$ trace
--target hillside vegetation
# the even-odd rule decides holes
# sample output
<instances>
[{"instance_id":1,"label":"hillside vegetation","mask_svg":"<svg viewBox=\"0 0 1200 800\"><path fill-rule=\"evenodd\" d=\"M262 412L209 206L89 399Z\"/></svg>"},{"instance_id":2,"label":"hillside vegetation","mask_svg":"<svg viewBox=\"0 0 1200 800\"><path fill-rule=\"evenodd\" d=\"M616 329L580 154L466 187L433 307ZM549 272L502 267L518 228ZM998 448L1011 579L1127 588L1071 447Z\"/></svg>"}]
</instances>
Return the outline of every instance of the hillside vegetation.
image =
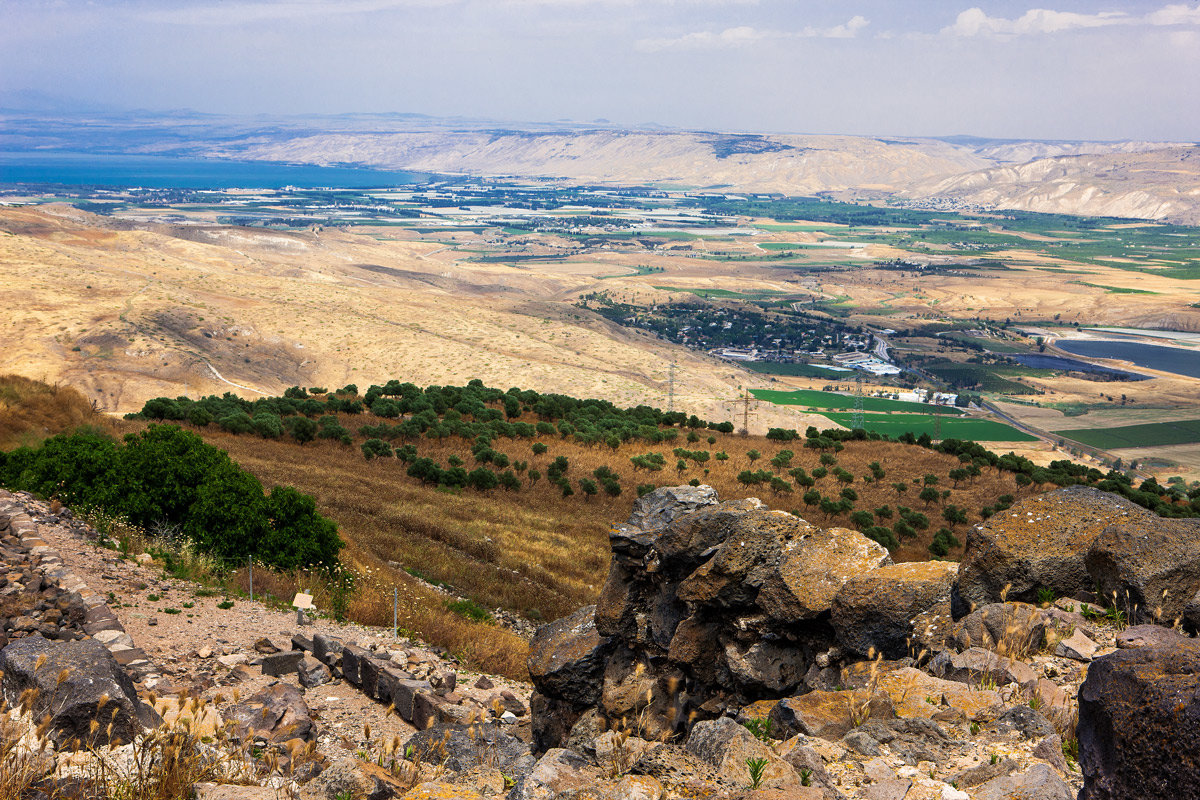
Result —
<instances>
[{"instance_id":1,"label":"hillside vegetation","mask_svg":"<svg viewBox=\"0 0 1200 800\"><path fill-rule=\"evenodd\" d=\"M949 439L939 444L908 435L895 440L863 432L772 429L766 438L734 435L732 425L646 407L621 409L602 401L487 387L477 380L464 387L426 387L392 381L359 393L354 385L334 393L292 387L285 397L249 401L229 395L198 400L158 398L136 416L190 424L269 485L290 482L316 497L321 508L340 522L353 563L388 577L405 570L491 608L502 608L533 619L551 619L593 601L602 581L608 558L607 533L612 524L627 517L633 497L658 486L693 482L711 485L725 498L761 497L774 507L792 511L819 524L853 527L888 546L898 561L959 554L960 533L1021 497L1054 485L1089 483L1122 492L1171 516L1194 513L1185 498L1150 483L1138 492L1118 472L1107 475L1063 461L1043 469L1018 456L998 456L973 443Z\"/></svg>"},{"instance_id":2,"label":"hillside vegetation","mask_svg":"<svg viewBox=\"0 0 1200 800\"><path fill-rule=\"evenodd\" d=\"M1196 514L1186 495L1148 482L1135 490L1119 472L1106 475L1063 461L1042 469L1015 455L998 456L971 442L905 437L895 441L862 431L772 429L766 438L736 435L732 425L646 407L622 409L605 402L471 384L425 387L393 381L359 392L355 385L335 392L294 387L280 397L246 400L230 394L198 400L157 398L117 427L133 434L129 440L190 437L180 427L193 430L266 487L265 499L287 486L312 497L321 516L335 521L346 546L340 557L353 581L343 611L360 622L390 626L395 597L401 626L473 663L509 675L522 675L525 643L492 620L493 613L510 612L534 621L555 619L595 600L608 569L610 527L627 517L634 497L655 487L688 483L712 485L724 499L755 497L821 525L857 528L889 548L897 561L958 556L966 527L1051 486L1086 482L1124 494L1168 516ZM312 574L278 572L256 579L256 585L284 599L299 588L312 588ZM10 465L40 457L53 460L53 447L5 456ZM46 496L57 492L45 481L22 484ZM98 450L118 447L93 434ZM333 597L328 587L317 587L320 600Z\"/></svg>"}]
</instances>

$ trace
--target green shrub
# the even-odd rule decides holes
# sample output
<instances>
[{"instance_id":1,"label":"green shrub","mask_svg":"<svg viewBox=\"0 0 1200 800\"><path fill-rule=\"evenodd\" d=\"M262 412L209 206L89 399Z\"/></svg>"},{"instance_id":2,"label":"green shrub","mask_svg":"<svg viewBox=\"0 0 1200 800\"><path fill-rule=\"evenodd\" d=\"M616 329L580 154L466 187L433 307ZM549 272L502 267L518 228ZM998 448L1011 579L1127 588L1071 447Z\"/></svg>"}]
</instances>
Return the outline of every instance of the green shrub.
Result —
<instances>
[{"instance_id":1,"label":"green shrub","mask_svg":"<svg viewBox=\"0 0 1200 800\"><path fill-rule=\"evenodd\" d=\"M259 480L232 462L227 454L175 425L152 425L140 433L127 435L122 445L91 432L50 437L36 450L22 448L6 456L0 480L7 487L55 497L84 509L95 508L149 530L165 524L176 525L203 551L234 561L253 556L268 565L286 569L335 563L342 544L334 524L317 513L314 500L288 487L277 487L266 495Z\"/></svg>"}]
</instances>

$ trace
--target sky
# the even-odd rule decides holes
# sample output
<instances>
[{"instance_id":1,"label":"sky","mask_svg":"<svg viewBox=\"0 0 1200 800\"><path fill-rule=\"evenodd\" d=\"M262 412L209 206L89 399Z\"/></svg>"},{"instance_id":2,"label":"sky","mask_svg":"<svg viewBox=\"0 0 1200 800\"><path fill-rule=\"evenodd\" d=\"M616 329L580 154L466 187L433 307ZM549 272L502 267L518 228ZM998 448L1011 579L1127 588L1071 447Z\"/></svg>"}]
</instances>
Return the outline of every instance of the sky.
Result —
<instances>
[{"instance_id":1,"label":"sky","mask_svg":"<svg viewBox=\"0 0 1200 800\"><path fill-rule=\"evenodd\" d=\"M1007 0L972 5L973 0L283 0L0 0L0 98L33 91L91 106L245 114L405 112L514 121L595 120L709 130L915 136L970 135L999 138L1200 141L1200 3L1127 2L1112 4L1052 0L1050 9Z\"/></svg>"}]
</instances>

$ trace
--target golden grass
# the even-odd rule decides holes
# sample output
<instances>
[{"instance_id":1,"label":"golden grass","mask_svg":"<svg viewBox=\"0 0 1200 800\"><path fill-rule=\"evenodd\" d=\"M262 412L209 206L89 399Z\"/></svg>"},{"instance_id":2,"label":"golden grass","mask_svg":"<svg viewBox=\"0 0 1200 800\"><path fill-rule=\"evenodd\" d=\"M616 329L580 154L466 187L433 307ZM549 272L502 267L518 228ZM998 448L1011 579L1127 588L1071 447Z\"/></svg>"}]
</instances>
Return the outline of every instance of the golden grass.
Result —
<instances>
[{"instance_id":1,"label":"golden grass","mask_svg":"<svg viewBox=\"0 0 1200 800\"><path fill-rule=\"evenodd\" d=\"M802 489L774 496L767 486L743 486L736 478L744 469L770 469L770 458L785 448L795 454L789 466L814 470L821 455L794 442L781 444L761 438L701 432L701 441L689 444L682 434L675 443L588 447L556 436L542 438L549 452L535 457L527 440L497 440L493 448L544 473L554 456L567 456L572 484L604 465L621 475L621 496L566 497L545 478L516 492L450 491L422 485L405 474L405 465L394 459L365 460L358 449L323 440L306 445L227 434L211 426L200 430L205 439L226 451L267 486L290 485L315 497L322 512L337 522L347 546L343 559L359 580L347 608L348 618L371 625L391 626L394 590L399 594L399 625L406 631L451 651L469 666L517 678L525 676L526 644L502 627L470 621L445 608L446 595L410 575L441 583L488 608L502 608L536 620L552 620L594 601L605 578L609 559L607 529L628 517L639 484L676 485L695 479L714 487L724 500L758 496L775 508L794 511L820 525L849 525L845 515L830 518L801 501ZM932 532L942 525L939 503L925 508L912 481L932 472L942 477L938 488L951 488L947 472L959 464L955 458L918 447L884 442L847 442L836 463L856 476L857 510L904 504L928 514L932 525L893 554L897 560L925 560ZM18 439L49 435L87 422L104 421L77 392L15 377L0 384L8 403L7 434ZM978 509L1002 494L1023 495L1010 474L988 469L984 475L953 488L949 501L967 509L972 523L978 520ZM311 576L262 573L256 576L257 590L285 599L301 588L315 591L319 607L331 607L328 587ZM455 454L472 466L468 441L453 439L418 441L419 452L444 464ZM678 471L672 450L677 446L729 455ZM668 467L658 472L634 471L629 458L649 452L663 453ZM823 494L837 497L842 487L831 474L815 483ZM881 482L863 482L872 461L879 461L887 474ZM109 426L119 432L139 429L142 423L111 420ZM368 415L341 419L348 428L375 421ZM901 496L891 485L900 479L913 487ZM751 450L759 450L761 459L750 461Z\"/></svg>"},{"instance_id":2,"label":"golden grass","mask_svg":"<svg viewBox=\"0 0 1200 800\"><path fill-rule=\"evenodd\" d=\"M0 451L22 446L35 446L52 435L87 425L107 428L109 419L94 409L92 403L72 387L49 384L14 375L0 375Z\"/></svg>"},{"instance_id":3,"label":"golden grass","mask_svg":"<svg viewBox=\"0 0 1200 800\"><path fill-rule=\"evenodd\" d=\"M445 596L413 579L400 565L490 608L503 608L534 619L551 620L595 601L607 573L609 554L607 530L628 516L639 484L677 485L695 478L716 488L723 500L757 496L770 506L797 512L819 525L850 525L845 516L828 519L817 508L805 508L798 491L774 497L767 486L743 486L736 477L744 469L770 469L769 459L784 448L796 453L790 466L819 467L819 454L794 442L784 445L761 438L703 432L700 443L641 444L589 447L555 437L543 437L549 452L534 457L529 441L496 440L494 448L543 472L554 456L566 455L573 484L603 465L620 474L623 492L617 499L600 494L588 500L578 491L567 499L545 478L516 492L450 491L422 485L405 474L406 465L394 459L365 460L358 449L323 440L305 445L228 434L211 427L200 432L269 486L288 484L314 496L323 513L336 521L347 544L344 559L362 579L348 609L351 619L387 627L391 624L393 586L400 592L400 625L432 643L444 646L474 666L507 675L523 675L524 642L499 628L470 622L444 609ZM907 505L928 515L932 525L893 554L897 560L926 560L933 531L942 526L939 503L925 508L912 481L932 472L942 477L938 488L951 488L950 502L967 509L972 523L979 520L978 510L1002 494L1026 497L1035 490L1017 488L1012 475L993 470L954 489L946 474L960 463L954 457L913 446L882 442L847 442L836 463L856 475L857 509ZM419 452L444 464L452 454L473 465L468 441L453 439L417 441ZM675 471L674 446L728 453L729 459ZM668 457L668 467L660 472L633 471L629 458L654 450ZM862 482L872 461L879 461L887 474L881 483ZM831 474L815 483L822 494L837 495L842 487ZM300 587L292 577L277 590L281 598ZM369 417L343 417L347 428L374 421ZM902 479L913 488L899 496L891 484ZM763 456L752 464L747 453L757 448Z\"/></svg>"}]
</instances>

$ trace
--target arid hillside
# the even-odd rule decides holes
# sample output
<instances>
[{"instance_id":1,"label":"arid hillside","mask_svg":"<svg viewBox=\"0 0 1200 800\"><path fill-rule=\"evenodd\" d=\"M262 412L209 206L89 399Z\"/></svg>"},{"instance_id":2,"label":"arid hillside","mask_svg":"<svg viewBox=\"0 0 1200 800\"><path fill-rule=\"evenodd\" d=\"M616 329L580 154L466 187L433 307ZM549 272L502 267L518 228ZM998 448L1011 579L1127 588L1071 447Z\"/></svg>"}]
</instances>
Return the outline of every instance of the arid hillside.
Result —
<instances>
[{"instance_id":1,"label":"arid hillside","mask_svg":"<svg viewBox=\"0 0 1200 800\"><path fill-rule=\"evenodd\" d=\"M914 182L979 169L992 163L961 148L930 139L886 140L848 136L751 135L693 132L656 133L620 131L562 132L456 132L330 133L267 140L257 138L210 147L209 156L324 164L349 162L380 168L491 176L511 175L564 178L577 181L712 187L805 194L856 187L894 192Z\"/></svg>"},{"instance_id":2,"label":"arid hillside","mask_svg":"<svg viewBox=\"0 0 1200 800\"><path fill-rule=\"evenodd\" d=\"M74 385L109 413L137 410L150 397L234 392L278 394L291 385L366 385L399 374L421 385L465 382L476 377L493 384L604 398L621 405L668 405L668 366L675 361L675 398L680 407L712 419L734 419L738 385L768 385L766 380L733 366L581 313L559 300L590 287L615 268L603 262L570 265L570 269L536 271L495 263L468 263L442 244L377 238L340 230L286 232L216 226L131 226L62 206L0 209L0 263L5 264L0 296L10 311L0 323L7 370L27 377ZM753 415L752 429L783 425L802 428L815 421L800 413L764 406Z\"/></svg>"},{"instance_id":3,"label":"arid hillside","mask_svg":"<svg viewBox=\"0 0 1200 800\"><path fill-rule=\"evenodd\" d=\"M1042 212L1154 219L1193 225L1200 223L1200 147L1190 146L1150 150L1142 152L1110 152L1036 159L1025 163L991 168L943 179L924 182L906 192L909 196L951 198L984 206Z\"/></svg>"}]
</instances>

